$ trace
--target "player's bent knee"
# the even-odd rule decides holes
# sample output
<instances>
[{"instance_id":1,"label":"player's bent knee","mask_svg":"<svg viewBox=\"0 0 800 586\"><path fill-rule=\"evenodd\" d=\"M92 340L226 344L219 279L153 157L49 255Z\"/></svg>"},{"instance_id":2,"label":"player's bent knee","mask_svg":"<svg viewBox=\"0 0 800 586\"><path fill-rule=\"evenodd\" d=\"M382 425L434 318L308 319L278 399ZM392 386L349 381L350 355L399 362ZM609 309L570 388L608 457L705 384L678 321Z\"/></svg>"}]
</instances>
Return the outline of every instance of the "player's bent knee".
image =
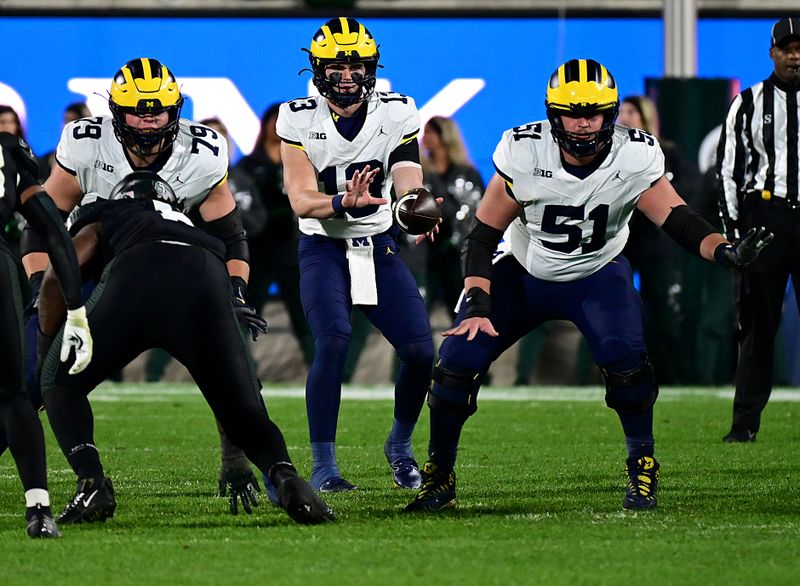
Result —
<instances>
[{"instance_id":1,"label":"player's bent knee","mask_svg":"<svg viewBox=\"0 0 800 586\"><path fill-rule=\"evenodd\" d=\"M606 392L605 399L607 406L622 414L633 415L645 412L652 408L657 398L659 389L647 354L641 356L639 363L630 369L618 364L599 367L606 383Z\"/></svg>"},{"instance_id":2,"label":"player's bent knee","mask_svg":"<svg viewBox=\"0 0 800 586\"><path fill-rule=\"evenodd\" d=\"M428 397L428 403L431 408L441 408L463 413L469 417L477 411L477 397L482 379L481 373L477 371L454 370L443 367L440 360L433 369L433 382Z\"/></svg>"},{"instance_id":3,"label":"player's bent knee","mask_svg":"<svg viewBox=\"0 0 800 586\"><path fill-rule=\"evenodd\" d=\"M346 359L350 344L350 336L328 335L321 335L316 338L315 343L315 348L317 356L324 360L330 360L336 362L342 362Z\"/></svg>"},{"instance_id":4,"label":"player's bent knee","mask_svg":"<svg viewBox=\"0 0 800 586\"><path fill-rule=\"evenodd\" d=\"M398 356L402 363L411 366L418 366L429 369L432 367L434 358L434 349L432 339L427 341L408 344L398 347L397 352Z\"/></svg>"}]
</instances>

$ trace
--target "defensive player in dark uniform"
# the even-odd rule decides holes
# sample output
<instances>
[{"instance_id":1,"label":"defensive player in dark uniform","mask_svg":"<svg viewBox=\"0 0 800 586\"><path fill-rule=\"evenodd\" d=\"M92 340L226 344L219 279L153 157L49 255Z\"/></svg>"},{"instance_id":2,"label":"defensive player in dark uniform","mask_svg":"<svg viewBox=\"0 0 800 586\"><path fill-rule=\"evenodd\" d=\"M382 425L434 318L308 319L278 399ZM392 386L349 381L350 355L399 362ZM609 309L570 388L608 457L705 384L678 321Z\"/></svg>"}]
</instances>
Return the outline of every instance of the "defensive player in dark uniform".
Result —
<instances>
[{"instance_id":1,"label":"defensive player in dark uniform","mask_svg":"<svg viewBox=\"0 0 800 586\"><path fill-rule=\"evenodd\" d=\"M78 232L74 240L82 268L100 264L103 271L88 303L88 321L95 329L95 361L78 376L67 376L66 369L58 364L52 348L42 363L41 380L43 397L54 434L78 478L77 493L58 518L63 523L103 520L113 515L116 505L112 481L105 476L94 441L92 414L87 394L109 375L149 348L161 347L186 366L233 443L240 447L277 489L278 503L298 523L319 523L333 519L331 511L295 471L279 428L270 420L260 394L260 384L252 370L231 297L223 242L194 227L182 211L182 202L164 181L150 172L134 172L113 190L110 201L100 202L78 220L72 229ZM39 312L43 335L55 335L63 315L51 270L42 283Z\"/></svg>"},{"instance_id":2,"label":"defensive player in dark uniform","mask_svg":"<svg viewBox=\"0 0 800 586\"><path fill-rule=\"evenodd\" d=\"M227 181L228 161L226 140L211 128L180 117L184 98L173 73L157 59L138 58L125 63L115 75L110 85L108 105L112 115L81 119L65 125L58 145L54 165L44 186L65 218L77 205L80 211L108 198L113 187L132 172L141 169L157 172L174 190L187 214L203 219L202 228L224 241L226 246L225 257L240 322L249 329L254 340L259 333L266 331L266 322L247 302L246 292L249 275L249 252L240 215ZM233 496L248 500L254 496L255 478L245 458L223 438L223 473ZM23 264L30 278L34 297L48 260L40 242L27 231L22 235ZM36 338L35 312L26 329L30 338Z\"/></svg>"},{"instance_id":3,"label":"defensive player in dark uniform","mask_svg":"<svg viewBox=\"0 0 800 586\"><path fill-rule=\"evenodd\" d=\"M0 237L0 422L5 430L11 452L15 460L25 492L29 537L57 537L59 533L52 517L48 492L43 431L39 419L24 392L24 352L21 297L16 262L4 237ZM15 211L19 211L41 236L62 284L67 308L65 331L58 354L63 362L69 359L71 349L75 350L75 362L65 373L66 378L85 369L92 357L92 342L85 310L81 302L80 275L74 249L54 204L37 180L38 165L30 150L22 139L7 133L0 133L0 227L4 227ZM55 289L54 296L61 297L61 292Z\"/></svg>"},{"instance_id":4,"label":"defensive player in dark uniform","mask_svg":"<svg viewBox=\"0 0 800 586\"><path fill-rule=\"evenodd\" d=\"M658 391L643 339L641 302L633 286L630 264L621 254L628 236L628 223L635 207L691 252L729 267L747 266L770 239L762 228L733 246L683 202L664 175L664 156L656 139L640 130L614 125L619 106L617 85L609 71L595 60L570 60L553 72L546 90L547 119L506 130L494 153L496 172L477 211L475 224L464 245L465 296L453 328L445 332L429 398L432 425L428 460L423 471L423 488L406 511L436 510L453 504L456 496L454 467L461 428L474 411L481 382L491 363L521 337L546 320L570 320L581 330L606 382L606 404L617 412L625 434L627 451L627 485L623 508L646 509L656 506L659 466L654 456L653 407ZM505 231L509 247L494 265L491 259Z\"/></svg>"}]
</instances>

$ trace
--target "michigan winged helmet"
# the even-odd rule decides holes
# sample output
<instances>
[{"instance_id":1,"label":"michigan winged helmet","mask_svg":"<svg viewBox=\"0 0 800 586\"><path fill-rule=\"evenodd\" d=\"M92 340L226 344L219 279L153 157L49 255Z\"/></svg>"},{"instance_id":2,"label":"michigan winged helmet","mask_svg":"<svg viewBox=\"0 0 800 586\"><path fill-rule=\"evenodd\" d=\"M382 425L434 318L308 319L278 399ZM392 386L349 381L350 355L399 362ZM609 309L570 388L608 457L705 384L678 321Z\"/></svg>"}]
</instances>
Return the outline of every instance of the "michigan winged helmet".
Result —
<instances>
[{"instance_id":1,"label":"michigan winged helmet","mask_svg":"<svg viewBox=\"0 0 800 586\"><path fill-rule=\"evenodd\" d=\"M320 94L342 108L365 100L374 91L376 80L376 73L380 56L378 46L370 32L361 24L353 18L338 17L327 21L315 34L308 50L313 76L313 82ZM340 86L342 74L335 71L326 77L326 67L333 63L364 63L365 74L352 73L352 82L358 85L359 91L353 93L344 91Z\"/></svg>"},{"instance_id":2,"label":"michigan winged helmet","mask_svg":"<svg viewBox=\"0 0 800 586\"><path fill-rule=\"evenodd\" d=\"M175 78L171 71L156 59L138 58L124 64L114 77L111 86L109 98L109 107L112 114L115 134L120 142L140 157L148 157L167 149L175 139L178 133L180 112L184 101ZM140 116L146 114L159 115L165 112L168 114L167 124L159 128L135 128L126 122L126 114L135 114Z\"/></svg>"},{"instance_id":3,"label":"michigan winged helmet","mask_svg":"<svg viewBox=\"0 0 800 586\"><path fill-rule=\"evenodd\" d=\"M610 141L614 131L614 123L619 111L619 101L617 85L612 75L602 64L590 59L574 59L562 64L551 76L547 87L545 103L553 137L562 149L578 158L590 156L598 152ZM570 133L564 129L561 116L580 117L590 118L598 114L603 114L603 124L598 132L587 134Z\"/></svg>"}]
</instances>

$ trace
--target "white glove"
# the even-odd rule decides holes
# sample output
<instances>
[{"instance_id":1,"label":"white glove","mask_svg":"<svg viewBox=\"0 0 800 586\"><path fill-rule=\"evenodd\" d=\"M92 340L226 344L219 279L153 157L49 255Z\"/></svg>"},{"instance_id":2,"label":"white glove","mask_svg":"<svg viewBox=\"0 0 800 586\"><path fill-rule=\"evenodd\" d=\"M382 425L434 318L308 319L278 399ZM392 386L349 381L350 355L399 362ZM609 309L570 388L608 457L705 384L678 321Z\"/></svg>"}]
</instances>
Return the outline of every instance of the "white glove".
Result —
<instances>
[{"instance_id":1,"label":"white glove","mask_svg":"<svg viewBox=\"0 0 800 586\"><path fill-rule=\"evenodd\" d=\"M85 307L82 306L76 309L67 311L67 317L65 325L60 353L60 360L65 363L69 358L70 350L74 348L75 352L75 361L68 374L77 374L84 370L90 363L92 355L93 342L90 331Z\"/></svg>"}]
</instances>

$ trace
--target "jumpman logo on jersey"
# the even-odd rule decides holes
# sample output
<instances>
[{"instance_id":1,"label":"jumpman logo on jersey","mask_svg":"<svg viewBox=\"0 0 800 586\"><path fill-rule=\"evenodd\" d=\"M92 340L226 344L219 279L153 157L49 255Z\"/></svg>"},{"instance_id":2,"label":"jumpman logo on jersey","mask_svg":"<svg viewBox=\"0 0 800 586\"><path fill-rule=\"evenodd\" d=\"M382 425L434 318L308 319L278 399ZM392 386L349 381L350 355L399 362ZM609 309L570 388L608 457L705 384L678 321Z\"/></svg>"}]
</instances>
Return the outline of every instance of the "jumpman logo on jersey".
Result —
<instances>
[{"instance_id":1,"label":"jumpman logo on jersey","mask_svg":"<svg viewBox=\"0 0 800 586\"><path fill-rule=\"evenodd\" d=\"M620 182L624 182L624 180L620 175L620 171L618 170L614 176L613 175L612 180L619 180Z\"/></svg>"},{"instance_id":2,"label":"jumpman logo on jersey","mask_svg":"<svg viewBox=\"0 0 800 586\"><path fill-rule=\"evenodd\" d=\"M378 135L388 135L384 130L383 126L382 124L379 128L379 132Z\"/></svg>"},{"instance_id":3,"label":"jumpman logo on jersey","mask_svg":"<svg viewBox=\"0 0 800 586\"><path fill-rule=\"evenodd\" d=\"M393 255L395 254L391 249L389 246L387 246L386 255Z\"/></svg>"}]
</instances>

